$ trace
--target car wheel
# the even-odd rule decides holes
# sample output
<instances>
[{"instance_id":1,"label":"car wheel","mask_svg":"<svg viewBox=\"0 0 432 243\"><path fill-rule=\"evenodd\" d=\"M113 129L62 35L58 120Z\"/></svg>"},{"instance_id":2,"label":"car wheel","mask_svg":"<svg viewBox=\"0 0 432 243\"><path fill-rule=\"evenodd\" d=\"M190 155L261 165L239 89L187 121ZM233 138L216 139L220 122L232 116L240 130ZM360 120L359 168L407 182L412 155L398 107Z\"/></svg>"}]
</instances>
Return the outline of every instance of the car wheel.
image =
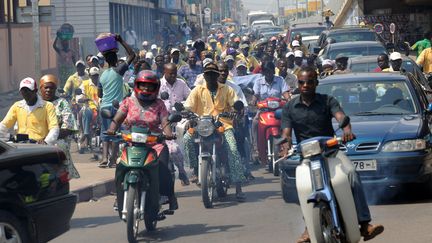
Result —
<instances>
[{"instance_id":1,"label":"car wheel","mask_svg":"<svg viewBox=\"0 0 432 243\"><path fill-rule=\"evenodd\" d=\"M6 211L0 210L0 242L11 242L24 243L31 242L29 239L28 231L27 230L24 226L23 222L22 222L12 214Z\"/></svg>"}]
</instances>

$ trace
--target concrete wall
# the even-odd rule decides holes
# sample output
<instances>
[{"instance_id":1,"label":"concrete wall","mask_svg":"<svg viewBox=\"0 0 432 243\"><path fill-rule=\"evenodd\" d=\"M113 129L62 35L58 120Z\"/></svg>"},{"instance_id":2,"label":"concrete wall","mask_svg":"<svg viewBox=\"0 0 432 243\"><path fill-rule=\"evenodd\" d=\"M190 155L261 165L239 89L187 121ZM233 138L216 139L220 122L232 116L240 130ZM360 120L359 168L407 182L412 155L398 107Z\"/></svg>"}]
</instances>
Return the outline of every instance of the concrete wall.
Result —
<instances>
[{"instance_id":1,"label":"concrete wall","mask_svg":"<svg viewBox=\"0 0 432 243\"><path fill-rule=\"evenodd\" d=\"M18 88L20 80L28 76L37 79L41 77L35 77L34 66L35 66L32 29L31 24L12 24L11 27L12 46L8 42L8 30L6 25L0 25L0 93L7 92ZM49 73L57 74L57 59L56 54L52 47L53 40L50 37L51 26L41 24L40 29L40 37L41 69L43 74L50 72ZM11 58L12 63L9 63L9 48L12 48L12 54Z\"/></svg>"}]
</instances>

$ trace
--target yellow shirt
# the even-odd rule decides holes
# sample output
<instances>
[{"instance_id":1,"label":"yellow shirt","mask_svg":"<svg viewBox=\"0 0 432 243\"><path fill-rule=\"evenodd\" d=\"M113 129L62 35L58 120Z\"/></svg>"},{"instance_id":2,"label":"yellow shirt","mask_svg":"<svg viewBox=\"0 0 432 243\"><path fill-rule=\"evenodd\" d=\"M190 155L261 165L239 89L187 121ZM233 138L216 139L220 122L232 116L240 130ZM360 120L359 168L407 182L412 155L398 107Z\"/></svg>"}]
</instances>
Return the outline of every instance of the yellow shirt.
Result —
<instances>
[{"instance_id":1,"label":"yellow shirt","mask_svg":"<svg viewBox=\"0 0 432 243\"><path fill-rule=\"evenodd\" d=\"M28 106L26 105L25 100L15 102L9 110L6 116L1 123L7 128L10 129L17 123L18 127L17 134L28 134L29 138L35 140L40 140L45 139L51 129L59 127L58 122L56 114L54 105L50 102L44 101L38 96L38 101L35 105L32 111L28 110Z\"/></svg>"},{"instance_id":2,"label":"yellow shirt","mask_svg":"<svg viewBox=\"0 0 432 243\"><path fill-rule=\"evenodd\" d=\"M89 78L88 80L84 80L81 85L80 87L81 91L82 89L83 97L78 97L78 99L83 98L85 98L90 99L88 103L90 109L95 110L97 110L99 105L98 88Z\"/></svg>"},{"instance_id":3,"label":"yellow shirt","mask_svg":"<svg viewBox=\"0 0 432 243\"><path fill-rule=\"evenodd\" d=\"M72 74L67 80L65 84L64 89L65 94L71 95L73 101L75 97L75 90L79 88L81 85L83 81L84 80L89 78L83 76L83 77L78 76L78 74L76 73Z\"/></svg>"},{"instance_id":4,"label":"yellow shirt","mask_svg":"<svg viewBox=\"0 0 432 243\"><path fill-rule=\"evenodd\" d=\"M261 65L259 63L258 61L254 56L250 55L246 58L247 69L250 70L251 68L255 68Z\"/></svg>"},{"instance_id":5,"label":"yellow shirt","mask_svg":"<svg viewBox=\"0 0 432 243\"><path fill-rule=\"evenodd\" d=\"M420 55L417 59L416 63L421 66L423 66L423 72L426 73L432 72L432 48L427 48L423 50Z\"/></svg>"},{"instance_id":6,"label":"yellow shirt","mask_svg":"<svg viewBox=\"0 0 432 243\"><path fill-rule=\"evenodd\" d=\"M236 100L238 100L234 90L228 86L224 84L219 83L217 92L213 102L211 94L209 90L207 89L206 84L196 86L191 92L186 101L185 106L191 111L195 113L200 116L208 115L215 116L223 112L229 112L233 110L232 108ZM225 129L231 129L233 124L232 120L224 118L219 119L223 124Z\"/></svg>"}]
</instances>

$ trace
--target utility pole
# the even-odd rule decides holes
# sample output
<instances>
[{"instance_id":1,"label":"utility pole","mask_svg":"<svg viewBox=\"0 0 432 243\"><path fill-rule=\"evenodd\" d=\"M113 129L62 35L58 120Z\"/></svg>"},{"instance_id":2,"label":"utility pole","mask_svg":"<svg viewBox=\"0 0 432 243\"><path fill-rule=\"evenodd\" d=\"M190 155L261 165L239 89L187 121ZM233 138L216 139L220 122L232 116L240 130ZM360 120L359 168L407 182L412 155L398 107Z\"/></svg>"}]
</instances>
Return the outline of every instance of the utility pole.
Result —
<instances>
[{"instance_id":1,"label":"utility pole","mask_svg":"<svg viewBox=\"0 0 432 243\"><path fill-rule=\"evenodd\" d=\"M202 6L202 0L200 4L199 2L198 8L199 6L199 16L200 20L201 32L201 38L204 39L204 23L203 19Z\"/></svg>"},{"instance_id":2,"label":"utility pole","mask_svg":"<svg viewBox=\"0 0 432 243\"><path fill-rule=\"evenodd\" d=\"M34 50L35 66L35 80L39 79L41 76L41 66L40 41L40 37L39 16L39 9L38 4L39 0L31 0L32 6L32 25Z\"/></svg>"}]
</instances>

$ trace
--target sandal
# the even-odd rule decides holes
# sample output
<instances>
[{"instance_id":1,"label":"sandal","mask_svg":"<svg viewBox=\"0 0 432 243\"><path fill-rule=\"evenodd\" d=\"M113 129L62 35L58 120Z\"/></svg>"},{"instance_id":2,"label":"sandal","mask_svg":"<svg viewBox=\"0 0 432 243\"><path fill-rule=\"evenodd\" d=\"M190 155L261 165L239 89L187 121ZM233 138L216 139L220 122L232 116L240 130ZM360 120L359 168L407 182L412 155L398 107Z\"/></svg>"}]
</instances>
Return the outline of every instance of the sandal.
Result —
<instances>
[{"instance_id":1,"label":"sandal","mask_svg":"<svg viewBox=\"0 0 432 243\"><path fill-rule=\"evenodd\" d=\"M98 167L103 168L109 167L108 166L108 162L106 161L101 162L99 163Z\"/></svg>"}]
</instances>

